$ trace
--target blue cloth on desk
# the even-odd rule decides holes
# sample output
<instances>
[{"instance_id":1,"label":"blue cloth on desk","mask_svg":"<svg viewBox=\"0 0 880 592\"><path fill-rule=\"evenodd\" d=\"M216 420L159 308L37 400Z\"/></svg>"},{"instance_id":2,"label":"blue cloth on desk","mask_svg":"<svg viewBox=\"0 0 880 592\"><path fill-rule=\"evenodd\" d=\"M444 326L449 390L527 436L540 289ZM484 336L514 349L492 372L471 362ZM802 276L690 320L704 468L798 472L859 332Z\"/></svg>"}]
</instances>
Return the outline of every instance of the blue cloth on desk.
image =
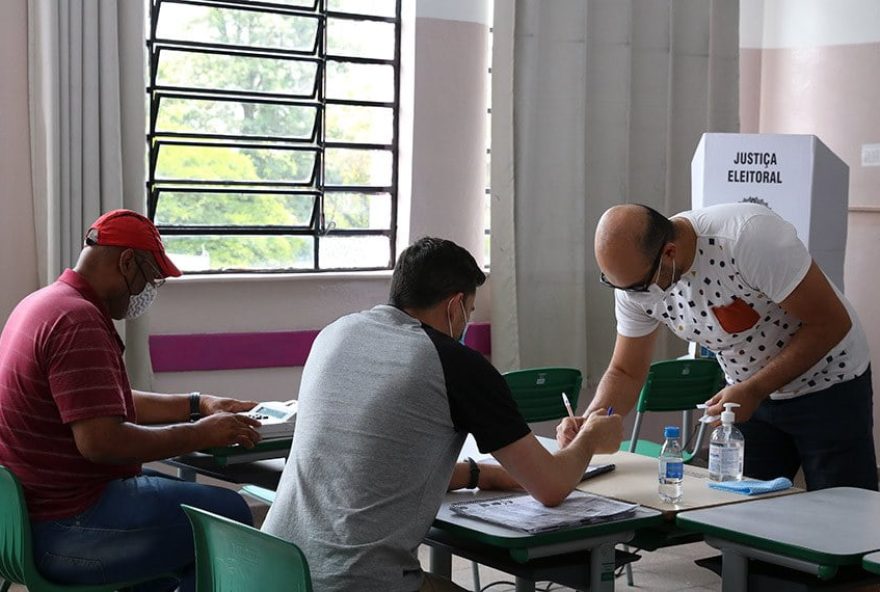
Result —
<instances>
[{"instance_id":1,"label":"blue cloth on desk","mask_svg":"<svg viewBox=\"0 0 880 592\"><path fill-rule=\"evenodd\" d=\"M728 491L745 495L754 495L784 490L792 487L792 483L788 478L780 477L775 479L766 481L756 480L749 480L718 482L710 482L709 487L720 490Z\"/></svg>"}]
</instances>

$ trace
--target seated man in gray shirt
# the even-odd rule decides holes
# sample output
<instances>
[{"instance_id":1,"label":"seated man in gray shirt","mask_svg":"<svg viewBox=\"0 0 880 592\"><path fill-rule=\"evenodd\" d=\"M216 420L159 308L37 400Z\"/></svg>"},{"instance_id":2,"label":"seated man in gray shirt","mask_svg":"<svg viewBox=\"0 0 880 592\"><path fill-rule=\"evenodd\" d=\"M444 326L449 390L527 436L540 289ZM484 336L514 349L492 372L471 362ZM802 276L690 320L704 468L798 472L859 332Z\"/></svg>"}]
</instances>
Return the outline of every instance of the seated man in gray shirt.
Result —
<instances>
[{"instance_id":1,"label":"seated man in gray shirt","mask_svg":"<svg viewBox=\"0 0 880 592\"><path fill-rule=\"evenodd\" d=\"M300 545L309 563L316 591L402 592L461 590L457 585L422 572L415 550L430 527L446 491L467 486L500 489L521 487L546 506L559 504L577 485L592 454L616 452L622 438L621 417L598 410L585 421L578 421L577 435L553 455L540 444L520 414L503 378L481 354L459 343L474 307L477 288L486 278L469 252L448 240L424 237L401 253L392 278L390 304L340 318L319 333L303 370L297 424L290 455L263 530ZM502 466L480 465L479 472L456 460L467 434L473 434L481 452L492 454Z\"/></svg>"}]
</instances>

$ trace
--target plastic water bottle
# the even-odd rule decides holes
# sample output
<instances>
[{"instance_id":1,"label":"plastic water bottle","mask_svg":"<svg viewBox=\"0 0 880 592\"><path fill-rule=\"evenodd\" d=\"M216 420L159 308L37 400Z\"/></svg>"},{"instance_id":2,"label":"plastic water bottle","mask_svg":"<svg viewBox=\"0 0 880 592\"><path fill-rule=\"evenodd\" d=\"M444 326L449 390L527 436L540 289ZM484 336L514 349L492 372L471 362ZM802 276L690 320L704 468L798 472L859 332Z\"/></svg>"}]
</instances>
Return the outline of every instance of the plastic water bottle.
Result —
<instances>
[{"instance_id":1,"label":"plastic water bottle","mask_svg":"<svg viewBox=\"0 0 880 592\"><path fill-rule=\"evenodd\" d=\"M740 406L735 403L724 403L725 410L721 415L722 424L713 431L710 442L709 451L709 479L716 481L737 481L742 479L743 475L744 453L744 438L742 434L733 424L735 417L732 408Z\"/></svg>"},{"instance_id":2,"label":"plastic water bottle","mask_svg":"<svg viewBox=\"0 0 880 592\"><path fill-rule=\"evenodd\" d=\"M665 503L674 504L682 499L683 463L682 451L680 441L680 428L676 426L667 426L664 431L665 442L662 448L659 458L659 485L658 490L660 499Z\"/></svg>"}]
</instances>

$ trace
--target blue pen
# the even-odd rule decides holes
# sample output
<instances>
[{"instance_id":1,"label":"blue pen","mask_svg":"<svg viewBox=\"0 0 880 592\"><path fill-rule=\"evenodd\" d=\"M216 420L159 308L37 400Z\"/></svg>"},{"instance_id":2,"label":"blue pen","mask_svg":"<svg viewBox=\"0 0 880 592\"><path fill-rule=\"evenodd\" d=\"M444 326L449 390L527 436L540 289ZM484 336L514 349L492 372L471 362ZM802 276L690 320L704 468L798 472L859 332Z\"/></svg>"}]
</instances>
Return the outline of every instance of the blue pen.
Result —
<instances>
[{"instance_id":1,"label":"blue pen","mask_svg":"<svg viewBox=\"0 0 880 592\"><path fill-rule=\"evenodd\" d=\"M612 415L614 410L613 406L611 407L609 407L608 410L607 414L608 416Z\"/></svg>"}]
</instances>

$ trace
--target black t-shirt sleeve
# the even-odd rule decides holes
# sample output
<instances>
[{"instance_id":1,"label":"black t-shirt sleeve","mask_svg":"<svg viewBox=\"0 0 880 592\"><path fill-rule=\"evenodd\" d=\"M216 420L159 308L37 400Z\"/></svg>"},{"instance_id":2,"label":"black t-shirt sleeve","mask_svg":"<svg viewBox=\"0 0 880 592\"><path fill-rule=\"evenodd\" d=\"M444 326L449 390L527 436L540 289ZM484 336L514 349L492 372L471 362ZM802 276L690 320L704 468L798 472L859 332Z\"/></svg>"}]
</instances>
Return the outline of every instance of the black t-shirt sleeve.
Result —
<instances>
[{"instance_id":1,"label":"black t-shirt sleeve","mask_svg":"<svg viewBox=\"0 0 880 592\"><path fill-rule=\"evenodd\" d=\"M473 434L481 453L491 453L520 439L531 431L518 409L506 382L499 372L479 353L428 326L422 325L437 349L443 370L452 420L456 430Z\"/></svg>"}]
</instances>

